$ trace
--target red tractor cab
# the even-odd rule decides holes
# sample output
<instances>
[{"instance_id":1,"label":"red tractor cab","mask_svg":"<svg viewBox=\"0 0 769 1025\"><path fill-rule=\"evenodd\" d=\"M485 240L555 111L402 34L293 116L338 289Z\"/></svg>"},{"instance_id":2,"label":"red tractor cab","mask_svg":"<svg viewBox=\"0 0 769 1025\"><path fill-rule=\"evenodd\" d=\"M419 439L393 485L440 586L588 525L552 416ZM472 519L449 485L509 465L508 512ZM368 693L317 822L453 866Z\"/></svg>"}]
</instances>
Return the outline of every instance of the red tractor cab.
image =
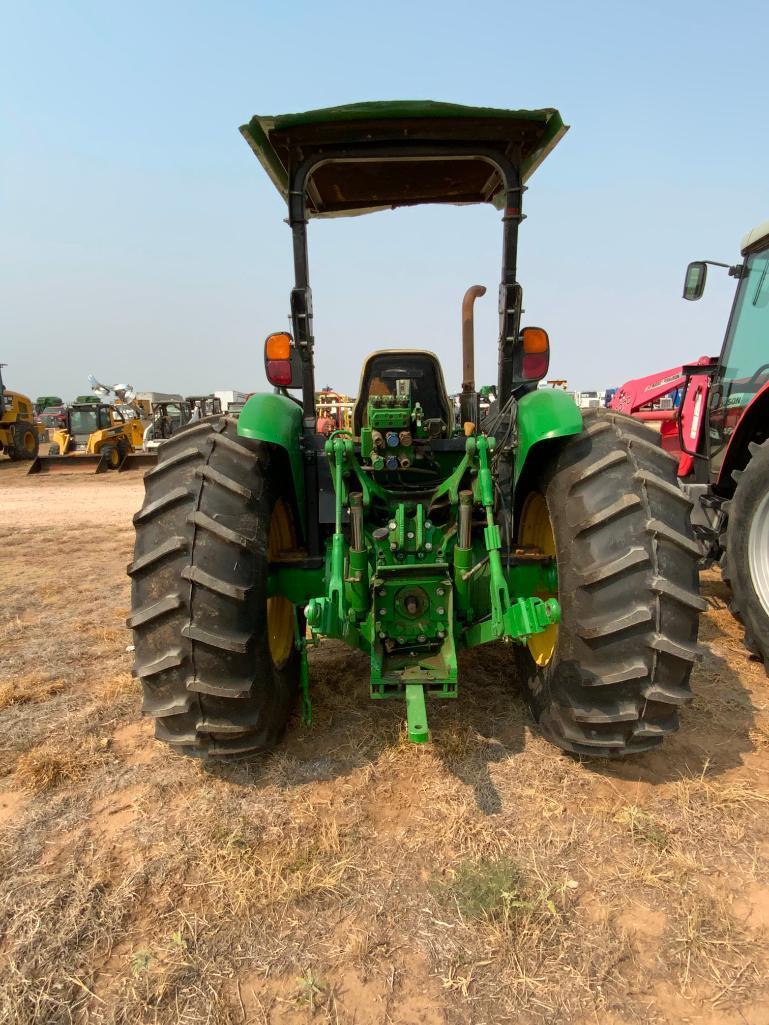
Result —
<instances>
[{"instance_id":1,"label":"red tractor cab","mask_svg":"<svg viewBox=\"0 0 769 1025\"><path fill-rule=\"evenodd\" d=\"M683 297L691 302L701 299L706 285L708 266L724 267L738 282L721 353L716 357L702 356L695 362L624 383L611 400L611 408L660 425L661 445L677 458L679 482L693 503L692 519L706 565L718 561L733 592L732 610L745 626L747 645L767 663L769 646L769 220L750 231L742 241L742 261L734 266L713 261L693 261L687 268Z\"/></svg>"}]
</instances>

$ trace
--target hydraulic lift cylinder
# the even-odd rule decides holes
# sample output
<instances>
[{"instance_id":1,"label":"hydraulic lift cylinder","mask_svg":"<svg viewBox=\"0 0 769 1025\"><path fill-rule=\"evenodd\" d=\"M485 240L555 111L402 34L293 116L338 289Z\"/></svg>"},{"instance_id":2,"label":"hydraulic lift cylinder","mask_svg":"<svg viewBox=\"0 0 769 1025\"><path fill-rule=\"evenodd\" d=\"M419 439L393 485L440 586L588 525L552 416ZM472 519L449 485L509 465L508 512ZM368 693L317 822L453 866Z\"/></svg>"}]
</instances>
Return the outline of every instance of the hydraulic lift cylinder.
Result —
<instances>
[{"instance_id":1,"label":"hydraulic lift cylinder","mask_svg":"<svg viewBox=\"0 0 769 1025\"><path fill-rule=\"evenodd\" d=\"M349 511L350 517L351 544L349 552L349 574L347 580L350 590L350 604L355 613L364 615L367 610L369 602L369 570L368 555L363 538L363 518L362 497L361 493L351 493Z\"/></svg>"},{"instance_id":2,"label":"hydraulic lift cylinder","mask_svg":"<svg viewBox=\"0 0 769 1025\"><path fill-rule=\"evenodd\" d=\"M453 555L455 592L458 610L463 613L467 612L469 605L469 580L466 575L472 566L473 560L473 552L471 544L471 537L473 502L472 491L465 490L459 493L458 530L458 543L454 548Z\"/></svg>"}]
</instances>

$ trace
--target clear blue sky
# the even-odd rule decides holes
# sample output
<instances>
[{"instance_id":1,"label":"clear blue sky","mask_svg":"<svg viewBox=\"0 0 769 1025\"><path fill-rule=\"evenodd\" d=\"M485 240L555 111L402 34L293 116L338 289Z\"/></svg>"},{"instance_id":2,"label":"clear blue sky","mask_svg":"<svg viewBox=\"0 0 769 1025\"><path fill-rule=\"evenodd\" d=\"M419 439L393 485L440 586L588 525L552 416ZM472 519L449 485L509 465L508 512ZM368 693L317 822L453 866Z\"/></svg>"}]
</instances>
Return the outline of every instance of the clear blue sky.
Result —
<instances>
[{"instance_id":1,"label":"clear blue sky","mask_svg":"<svg viewBox=\"0 0 769 1025\"><path fill-rule=\"evenodd\" d=\"M191 2L3 3L0 37L0 225L0 355L8 386L34 394L55 391L67 397L87 390L87 374L163 391L263 387L263 336L286 325L292 254L283 203L236 129L253 114L286 112L366 99L425 98L507 107L557 106L572 129L529 183L518 258L528 322L550 329L553 372L578 388L601 387L719 349L734 282L715 272L699 305L680 300L685 263L692 258L737 259L740 236L769 215L766 48L769 18L764 2L525 3L392 2L388 4ZM491 286L478 305L478 378L490 382L496 367L496 296L501 242L499 214L490 208L427 208L310 224L310 262L316 317L318 383L354 391L363 354L387 345L431 347L442 356L450 391L460 383L460 300L469 283Z\"/></svg>"}]
</instances>

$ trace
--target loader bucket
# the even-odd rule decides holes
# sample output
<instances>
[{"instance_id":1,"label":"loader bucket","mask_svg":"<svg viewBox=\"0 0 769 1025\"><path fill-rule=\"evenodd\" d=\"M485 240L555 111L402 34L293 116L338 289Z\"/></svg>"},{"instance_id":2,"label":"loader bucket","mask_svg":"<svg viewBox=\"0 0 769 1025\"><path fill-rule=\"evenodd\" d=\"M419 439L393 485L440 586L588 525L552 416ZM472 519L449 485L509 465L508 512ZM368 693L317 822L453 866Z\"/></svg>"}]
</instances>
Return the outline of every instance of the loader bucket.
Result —
<instances>
[{"instance_id":1,"label":"loader bucket","mask_svg":"<svg viewBox=\"0 0 769 1025\"><path fill-rule=\"evenodd\" d=\"M31 463L27 472L29 474L51 473L62 474L78 474L98 472L102 472L99 468L103 458L99 455L62 455L53 456L47 455L45 456L37 456Z\"/></svg>"},{"instance_id":2,"label":"loader bucket","mask_svg":"<svg viewBox=\"0 0 769 1025\"><path fill-rule=\"evenodd\" d=\"M153 451L130 453L126 455L118 469L120 472L129 470L140 469L144 471L156 465L157 461L157 449Z\"/></svg>"}]
</instances>

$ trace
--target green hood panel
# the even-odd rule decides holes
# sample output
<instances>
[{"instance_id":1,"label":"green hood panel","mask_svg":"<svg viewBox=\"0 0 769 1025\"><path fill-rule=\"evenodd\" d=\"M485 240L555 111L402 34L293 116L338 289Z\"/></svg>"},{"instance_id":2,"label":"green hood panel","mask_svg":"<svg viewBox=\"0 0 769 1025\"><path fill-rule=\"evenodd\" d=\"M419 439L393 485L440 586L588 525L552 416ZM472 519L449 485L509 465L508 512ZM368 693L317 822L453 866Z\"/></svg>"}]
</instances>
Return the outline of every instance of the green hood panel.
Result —
<instances>
[{"instance_id":1,"label":"green hood panel","mask_svg":"<svg viewBox=\"0 0 769 1025\"><path fill-rule=\"evenodd\" d=\"M305 484L300 445L302 426L302 411L297 403L282 395L271 393L259 393L249 398L239 416L237 431L240 436L277 445L287 452L302 529L306 536Z\"/></svg>"},{"instance_id":2,"label":"green hood panel","mask_svg":"<svg viewBox=\"0 0 769 1025\"><path fill-rule=\"evenodd\" d=\"M516 454L515 471L515 481L517 482L532 448L539 442L579 434L583 429L582 415L572 397L564 392L553 389L541 389L532 392L523 397L518 404L518 432L519 442Z\"/></svg>"},{"instance_id":3,"label":"green hood panel","mask_svg":"<svg viewBox=\"0 0 769 1025\"><path fill-rule=\"evenodd\" d=\"M399 147L458 144L502 151L520 167L523 181L527 180L567 130L557 109L519 110L469 106L425 100L365 102L277 116L256 115L240 130L283 197L287 199L289 170L310 153L326 148L364 150L370 143L388 143ZM416 158L383 165L381 161L326 165L315 172L308 194L309 216L341 216L418 203L502 203L499 184L487 163L446 158L427 162Z\"/></svg>"}]
</instances>

